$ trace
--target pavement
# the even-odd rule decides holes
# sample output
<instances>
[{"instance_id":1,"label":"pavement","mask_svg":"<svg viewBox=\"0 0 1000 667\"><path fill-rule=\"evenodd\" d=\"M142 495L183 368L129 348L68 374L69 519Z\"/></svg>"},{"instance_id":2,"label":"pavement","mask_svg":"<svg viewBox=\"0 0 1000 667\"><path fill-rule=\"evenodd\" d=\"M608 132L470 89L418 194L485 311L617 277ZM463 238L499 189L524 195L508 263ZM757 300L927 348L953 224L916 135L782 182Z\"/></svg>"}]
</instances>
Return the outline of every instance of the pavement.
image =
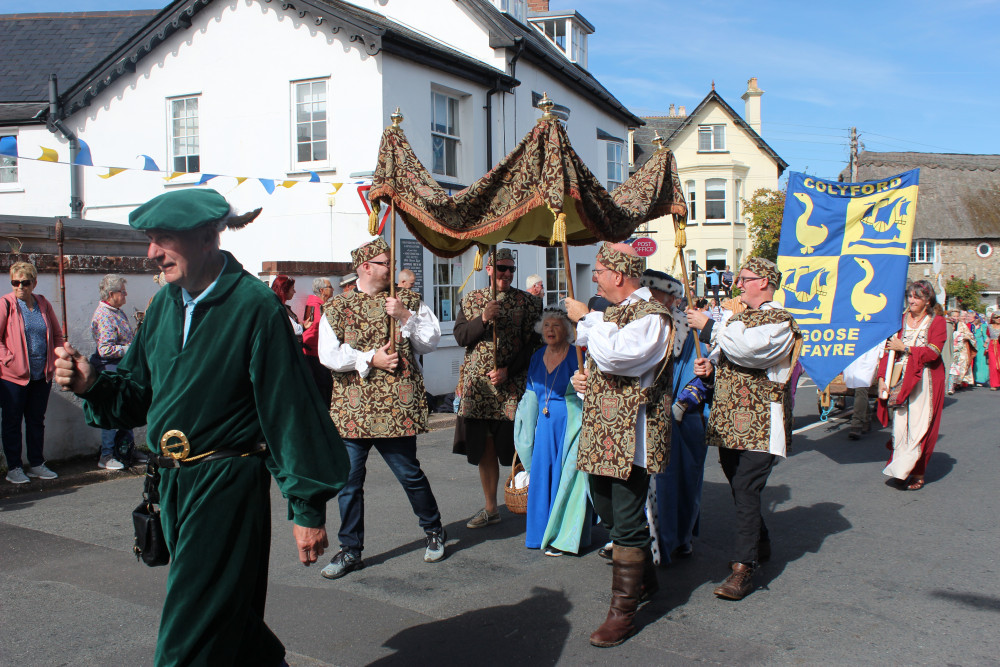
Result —
<instances>
[{"instance_id":1,"label":"pavement","mask_svg":"<svg viewBox=\"0 0 1000 667\"><path fill-rule=\"evenodd\" d=\"M332 551L315 567L299 565L282 498L272 485L273 532L267 622L286 645L291 666L452 664L501 665L586 665L620 661L636 664L843 665L1000 665L1000 597L997 475L1000 470L1000 440L990 414L1000 406L998 393L976 388L947 398L939 442L921 492L900 491L884 483L886 429L849 442L844 412L818 423L811 387L800 387L792 455L774 470L764 496L775 553L756 578L758 588L740 603L715 599L711 590L725 576L734 521L729 489L711 450L706 465L701 531L693 557L660 569L661 593L638 613L639 633L617 649L595 649L586 640L607 613L611 567L595 553L605 536L596 528L594 545L582 555L550 558L523 546L524 520L502 509L501 524L477 531L465 528L465 521L483 505L476 470L451 453L452 430L448 424L418 439L419 456L439 502L449 536L447 559L434 565L422 562L423 535L397 482L377 455L368 460L365 569L331 582L318 575ZM99 483L35 489L0 500L0 590L4 639L0 644L0 665L150 665L168 568L146 568L133 557L130 513L142 494L140 477L106 473ZM336 504L330 503L328 529L338 528Z\"/></svg>"}]
</instances>

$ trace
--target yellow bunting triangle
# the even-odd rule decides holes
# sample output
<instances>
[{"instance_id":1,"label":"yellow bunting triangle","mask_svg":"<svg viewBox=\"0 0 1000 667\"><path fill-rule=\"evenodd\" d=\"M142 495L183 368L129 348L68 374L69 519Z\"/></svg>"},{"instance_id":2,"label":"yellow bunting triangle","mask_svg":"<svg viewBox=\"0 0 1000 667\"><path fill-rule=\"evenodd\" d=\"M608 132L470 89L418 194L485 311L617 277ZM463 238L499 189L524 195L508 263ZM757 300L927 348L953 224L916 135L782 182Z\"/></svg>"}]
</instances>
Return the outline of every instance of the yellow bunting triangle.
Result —
<instances>
[{"instance_id":1,"label":"yellow bunting triangle","mask_svg":"<svg viewBox=\"0 0 1000 667\"><path fill-rule=\"evenodd\" d=\"M291 188L298 183L299 183L299 181L293 180L286 180L279 184L283 187L287 188Z\"/></svg>"},{"instance_id":2,"label":"yellow bunting triangle","mask_svg":"<svg viewBox=\"0 0 1000 667\"><path fill-rule=\"evenodd\" d=\"M41 161L58 162L58 154L56 150L44 147L40 147L42 152L42 156L37 159Z\"/></svg>"},{"instance_id":3,"label":"yellow bunting triangle","mask_svg":"<svg viewBox=\"0 0 1000 667\"><path fill-rule=\"evenodd\" d=\"M327 194L333 195L336 194L343 185L343 183L331 183L332 191Z\"/></svg>"},{"instance_id":4,"label":"yellow bunting triangle","mask_svg":"<svg viewBox=\"0 0 1000 667\"><path fill-rule=\"evenodd\" d=\"M108 174L98 174L99 177L103 179L108 179L126 170L125 168L118 168L108 167Z\"/></svg>"},{"instance_id":5,"label":"yellow bunting triangle","mask_svg":"<svg viewBox=\"0 0 1000 667\"><path fill-rule=\"evenodd\" d=\"M237 182L237 186L241 185L242 183L248 179L248 177L236 177Z\"/></svg>"},{"instance_id":6,"label":"yellow bunting triangle","mask_svg":"<svg viewBox=\"0 0 1000 667\"><path fill-rule=\"evenodd\" d=\"M171 172L170 176L164 178L165 181L169 181L178 177L186 173L187 172Z\"/></svg>"}]
</instances>

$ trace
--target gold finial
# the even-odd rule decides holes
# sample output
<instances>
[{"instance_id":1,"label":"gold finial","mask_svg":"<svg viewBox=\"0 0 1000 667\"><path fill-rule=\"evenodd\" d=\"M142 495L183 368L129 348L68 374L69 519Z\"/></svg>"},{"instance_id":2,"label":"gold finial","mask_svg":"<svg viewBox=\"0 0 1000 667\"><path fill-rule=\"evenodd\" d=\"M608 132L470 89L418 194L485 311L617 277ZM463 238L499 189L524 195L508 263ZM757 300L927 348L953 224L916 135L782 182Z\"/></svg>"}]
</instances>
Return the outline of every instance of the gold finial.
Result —
<instances>
[{"instance_id":1,"label":"gold finial","mask_svg":"<svg viewBox=\"0 0 1000 667\"><path fill-rule=\"evenodd\" d=\"M652 143L656 145L658 151L663 148L664 139L662 138L657 130L654 135L652 139Z\"/></svg>"},{"instance_id":2,"label":"gold finial","mask_svg":"<svg viewBox=\"0 0 1000 667\"><path fill-rule=\"evenodd\" d=\"M404 117L398 105L395 112L390 115L390 118L392 122L392 126L398 128L401 124L404 119Z\"/></svg>"},{"instance_id":3,"label":"gold finial","mask_svg":"<svg viewBox=\"0 0 1000 667\"><path fill-rule=\"evenodd\" d=\"M543 111L542 120L551 120L557 117L551 113L554 103L547 95L547 92L543 92L543 95L541 99L538 103L538 108Z\"/></svg>"}]
</instances>

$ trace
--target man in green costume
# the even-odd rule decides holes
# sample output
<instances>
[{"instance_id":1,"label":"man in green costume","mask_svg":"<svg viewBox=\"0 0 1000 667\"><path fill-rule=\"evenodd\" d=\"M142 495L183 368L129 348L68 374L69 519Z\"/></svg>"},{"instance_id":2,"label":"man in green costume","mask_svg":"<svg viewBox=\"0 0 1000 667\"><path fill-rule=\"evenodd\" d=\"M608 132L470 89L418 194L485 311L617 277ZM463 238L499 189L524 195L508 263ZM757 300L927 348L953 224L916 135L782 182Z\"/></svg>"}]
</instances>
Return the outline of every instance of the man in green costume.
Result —
<instances>
[{"instance_id":1,"label":"man in green costume","mask_svg":"<svg viewBox=\"0 0 1000 667\"><path fill-rule=\"evenodd\" d=\"M145 231L150 240L148 255L164 273L169 286L157 294L147 310L143 326L115 373L96 373L83 356L69 345L57 350L56 382L82 396L88 424L104 428L131 428L147 424L148 441L160 466L160 504L165 538L172 558L155 657L155 665L255 665L275 667L284 663L284 646L263 622L270 546L270 476L274 477L287 500L300 559L306 566L316 561L326 547L325 506L344 484L350 467L344 446L313 389L305 362L297 346L284 309L266 285L246 271L231 254L219 249L221 229L246 226L260 211L236 217L221 194L204 188L162 194L130 213L130 226Z\"/></svg>"}]
</instances>

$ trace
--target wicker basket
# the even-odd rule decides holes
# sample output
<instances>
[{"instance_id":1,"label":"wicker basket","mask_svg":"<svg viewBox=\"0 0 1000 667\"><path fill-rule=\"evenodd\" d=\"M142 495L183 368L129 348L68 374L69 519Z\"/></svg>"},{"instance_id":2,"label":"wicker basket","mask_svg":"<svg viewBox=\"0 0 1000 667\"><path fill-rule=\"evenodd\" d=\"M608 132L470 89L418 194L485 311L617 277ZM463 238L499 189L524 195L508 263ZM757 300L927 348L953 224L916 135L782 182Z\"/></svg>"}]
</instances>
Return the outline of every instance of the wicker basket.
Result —
<instances>
[{"instance_id":1,"label":"wicker basket","mask_svg":"<svg viewBox=\"0 0 1000 667\"><path fill-rule=\"evenodd\" d=\"M514 514L525 515L527 512L527 500L529 487L519 488L514 488L514 478L517 473L524 470L523 466L518 460L517 453L515 449L510 475L505 483L504 491L505 503L509 511Z\"/></svg>"}]
</instances>

